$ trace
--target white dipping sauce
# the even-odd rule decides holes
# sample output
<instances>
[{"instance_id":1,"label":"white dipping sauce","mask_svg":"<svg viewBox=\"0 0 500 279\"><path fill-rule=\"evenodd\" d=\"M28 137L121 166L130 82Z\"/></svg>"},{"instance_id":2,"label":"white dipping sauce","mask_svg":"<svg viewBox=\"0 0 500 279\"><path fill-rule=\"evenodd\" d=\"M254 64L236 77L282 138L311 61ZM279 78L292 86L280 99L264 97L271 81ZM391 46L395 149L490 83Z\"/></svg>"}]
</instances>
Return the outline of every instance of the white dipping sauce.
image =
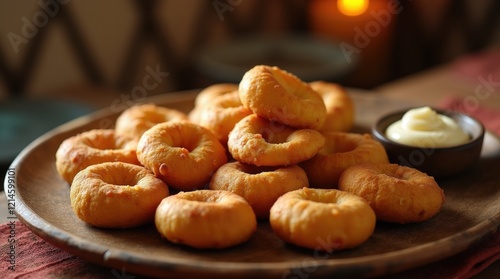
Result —
<instances>
[{"instance_id":1,"label":"white dipping sauce","mask_svg":"<svg viewBox=\"0 0 500 279\"><path fill-rule=\"evenodd\" d=\"M411 146L428 148L439 147L451 147L467 143L470 139L469 135L463 131L453 119L447 116L439 114L429 107L422 107L420 108L412 109L405 113L401 120L397 121L389 126L386 131L387 137L393 141Z\"/></svg>"}]
</instances>

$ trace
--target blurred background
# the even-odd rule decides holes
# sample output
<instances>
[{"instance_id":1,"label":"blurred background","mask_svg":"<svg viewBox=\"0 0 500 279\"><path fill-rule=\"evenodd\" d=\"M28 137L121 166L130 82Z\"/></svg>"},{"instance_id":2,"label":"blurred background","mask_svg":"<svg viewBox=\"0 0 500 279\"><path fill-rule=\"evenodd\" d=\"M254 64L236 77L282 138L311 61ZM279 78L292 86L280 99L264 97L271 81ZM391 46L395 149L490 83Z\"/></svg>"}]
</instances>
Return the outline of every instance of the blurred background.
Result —
<instances>
[{"instance_id":1,"label":"blurred background","mask_svg":"<svg viewBox=\"0 0 500 279\"><path fill-rule=\"evenodd\" d=\"M368 89L452 61L462 55L479 51L497 45L500 40L500 1L490 0L416 0L412 1L362 0L193 0L186 1L134 0L85 1L67 0L0 1L0 160L5 168L21 148L45 131L79 115L111 106L118 100L134 100L175 91L201 88L217 82L238 82L244 72L255 64L274 64L290 71L307 81L321 79L340 83L346 86Z\"/></svg>"}]
</instances>

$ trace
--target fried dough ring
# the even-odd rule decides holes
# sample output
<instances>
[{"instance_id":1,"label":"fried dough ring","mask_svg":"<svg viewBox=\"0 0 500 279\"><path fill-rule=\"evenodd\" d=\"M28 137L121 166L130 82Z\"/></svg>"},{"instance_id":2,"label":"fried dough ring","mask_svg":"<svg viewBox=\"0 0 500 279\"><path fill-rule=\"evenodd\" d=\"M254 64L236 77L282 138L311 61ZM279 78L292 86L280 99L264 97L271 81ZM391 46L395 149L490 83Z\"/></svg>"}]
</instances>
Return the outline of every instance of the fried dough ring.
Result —
<instances>
[{"instance_id":1,"label":"fried dough ring","mask_svg":"<svg viewBox=\"0 0 500 279\"><path fill-rule=\"evenodd\" d=\"M313 157L324 144L325 140L323 136L317 131L310 129L295 129L276 122L260 117L255 113L244 118L235 125L234 129L230 132L228 142L228 149L234 159L250 164L258 166L276 166L293 165Z\"/></svg>"},{"instance_id":2,"label":"fried dough ring","mask_svg":"<svg viewBox=\"0 0 500 279\"><path fill-rule=\"evenodd\" d=\"M318 189L305 188L289 192L280 197L272 207L270 213L270 224L276 235L286 242L305 248L329 251L347 249L355 247L367 240L373 233L376 223L375 214L368 203L364 199L349 193L333 189Z\"/></svg>"},{"instance_id":3,"label":"fried dough ring","mask_svg":"<svg viewBox=\"0 0 500 279\"><path fill-rule=\"evenodd\" d=\"M410 167L400 166L396 164L359 164L346 169L341 176L339 183L339 189L352 193L365 198L374 210L378 220L404 224L404 223L421 222L426 220L436 215L440 210L445 200L444 192L438 185L434 179L426 174Z\"/></svg>"},{"instance_id":4,"label":"fried dough ring","mask_svg":"<svg viewBox=\"0 0 500 279\"><path fill-rule=\"evenodd\" d=\"M153 173L141 166L118 162L109 162L90 166L77 174L74 179L70 191L70 199L72 208L79 219L93 226L107 228L128 228L143 225L154 221L155 212L162 199L168 196L169 192L167 185L161 180L155 177Z\"/></svg>"},{"instance_id":5,"label":"fried dough ring","mask_svg":"<svg viewBox=\"0 0 500 279\"><path fill-rule=\"evenodd\" d=\"M198 190L190 192L181 192L175 195L165 198L158 207L156 211L155 220L156 228L161 235L168 240L174 243L181 244L197 248L224 248L240 244L248 240L255 231L257 224L255 216L249 204L241 197L228 191L204 190Z\"/></svg>"},{"instance_id":6,"label":"fried dough ring","mask_svg":"<svg viewBox=\"0 0 500 279\"><path fill-rule=\"evenodd\" d=\"M377 163L389 163L388 157L384 148L379 142L375 140L368 134L362 134L338 132L326 132L322 134L326 137L326 142L322 149L319 150L316 156L300 164L301 167L306 171L311 187L320 188L337 188L339 179L342 172L349 167L356 164L368 162Z\"/></svg>"},{"instance_id":7,"label":"fried dough ring","mask_svg":"<svg viewBox=\"0 0 500 279\"><path fill-rule=\"evenodd\" d=\"M200 121L199 120L200 125L212 131L223 145L227 147L228 133L234 128L235 124L248 115L252 114L251 110L242 106L238 92L234 90L234 92L218 96L209 104L204 107L202 111Z\"/></svg>"},{"instance_id":8,"label":"fried dough ring","mask_svg":"<svg viewBox=\"0 0 500 279\"><path fill-rule=\"evenodd\" d=\"M158 123L173 121L188 120L187 115L180 111L174 109L158 106L154 104L143 104L141 105L136 105L129 108L122 112L116 121L115 130L116 135L120 140L119 145L128 148L135 149L139 140L143 133Z\"/></svg>"},{"instance_id":9,"label":"fried dough ring","mask_svg":"<svg viewBox=\"0 0 500 279\"><path fill-rule=\"evenodd\" d=\"M308 182L306 174L301 168L296 165L284 167L259 167L235 161L225 164L218 169L212 178L209 187L212 190L224 190L232 192L241 196L249 203L258 219L268 219L270 209L279 197L289 191L300 189L304 187L308 187Z\"/></svg>"},{"instance_id":10,"label":"fried dough ring","mask_svg":"<svg viewBox=\"0 0 500 279\"><path fill-rule=\"evenodd\" d=\"M106 162L113 162L117 161L135 164L139 164L134 150L127 150L118 148L114 130L110 129L94 129L79 134L66 139L61 144L56 153L56 168L60 176L66 181L71 184L76 174L80 171L91 165Z\"/></svg>"},{"instance_id":11,"label":"fried dough ring","mask_svg":"<svg viewBox=\"0 0 500 279\"><path fill-rule=\"evenodd\" d=\"M183 191L198 189L202 188L210 180L211 176L219 167L227 162L227 156L224 148L214 135L207 129L196 124L186 121L174 122L161 123L156 125L144 133L137 146L137 156L140 163L152 171L158 177L165 181L171 187Z\"/></svg>"},{"instance_id":12,"label":"fried dough ring","mask_svg":"<svg viewBox=\"0 0 500 279\"><path fill-rule=\"evenodd\" d=\"M338 84L321 81L310 82L309 84L313 90L317 91L322 97L326 107L326 118L324 123L320 130L324 132L329 131L348 132L353 127L355 115L354 104L351 98L341 85Z\"/></svg>"},{"instance_id":13,"label":"fried dough ring","mask_svg":"<svg viewBox=\"0 0 500 279\"><path fill-rule=\"evenodd\" d=\"M239 92L241 100L244 106L249 108L255 113L262 117L283 123L292 127L303 128L320 129L323 125L326 115L326 108L320 95L308 85L295 76L277 67L259 65L251 69L245 73L239 85Z\"/></svg>"},{"instance_id":14,"label":"fried dough ring","mask_svg":"<svg viewBox=\"0 0 500 279\"><path fill-rule=\"evenodd\" d=\"M203 109L206 105L211 103L216 97L230 93L238 90L238 84L228 83L217 83L219 84L214 84L207 87L200 91L196 96L194 103L194 108L189 112L188 117L190 121L194 123L199 124L201 119L201 113Z\"/></svg>"}]
</instances>

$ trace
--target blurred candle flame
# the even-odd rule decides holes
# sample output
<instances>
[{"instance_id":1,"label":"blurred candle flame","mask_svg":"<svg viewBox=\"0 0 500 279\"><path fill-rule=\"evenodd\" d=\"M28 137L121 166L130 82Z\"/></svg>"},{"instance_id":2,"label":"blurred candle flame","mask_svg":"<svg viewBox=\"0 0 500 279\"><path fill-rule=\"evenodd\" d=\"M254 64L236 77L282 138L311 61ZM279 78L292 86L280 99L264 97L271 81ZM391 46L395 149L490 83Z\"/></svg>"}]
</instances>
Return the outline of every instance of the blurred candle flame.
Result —
<instances>
[{"instance_id":1,"label":"blurred candle flame","mask_svg":"<svg viewBox=\"0 0 500 279\"><path fill-rule=\"evenodd\" d=\"M363 14L368 8L369 4L369 0L338 0L337 2L337 6L340 12L345 15L350 16L355 16Z\"/></svg>"}]
</instances>

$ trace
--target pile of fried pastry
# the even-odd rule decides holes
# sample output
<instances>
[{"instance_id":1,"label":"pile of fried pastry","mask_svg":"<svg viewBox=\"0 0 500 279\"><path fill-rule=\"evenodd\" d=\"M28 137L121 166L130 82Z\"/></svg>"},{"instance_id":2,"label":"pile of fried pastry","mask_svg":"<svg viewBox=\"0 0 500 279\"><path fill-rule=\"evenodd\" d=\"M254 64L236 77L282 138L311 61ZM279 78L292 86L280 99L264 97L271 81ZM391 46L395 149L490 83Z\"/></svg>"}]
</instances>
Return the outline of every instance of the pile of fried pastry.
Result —
<instances>
[{"instance_id":1,"label":"pile of fried pastry","mask_svg":"<svg viewBox=\"0 0 500 279\"><path fill-rule=\"evenodd\" d=\"M404 224L425 221L438 214L445 200L444 193L432 177L415 169L390 163L383 146L369 135L351 132L355 119L355 105L349 93L340 85L325 81L305 82L294 75L277 67L257 65L245 73L239 84L215 84L203 89L196 97L193 108L189 113L153 104L138 104L127 109L118 116L114 129L94 129L73 136L62 142L56 154L56 167L60 176L71 185L70 200L76 216L89 225L105 228L128 228L154 223L160 235L171 242L198 248L226 248L246 242L256 230L258 222L269 222L275 234L285 242L312 249L333 250L349 249L360 245L371 237L378 221Z\"/></svg>"}]
</instances>

